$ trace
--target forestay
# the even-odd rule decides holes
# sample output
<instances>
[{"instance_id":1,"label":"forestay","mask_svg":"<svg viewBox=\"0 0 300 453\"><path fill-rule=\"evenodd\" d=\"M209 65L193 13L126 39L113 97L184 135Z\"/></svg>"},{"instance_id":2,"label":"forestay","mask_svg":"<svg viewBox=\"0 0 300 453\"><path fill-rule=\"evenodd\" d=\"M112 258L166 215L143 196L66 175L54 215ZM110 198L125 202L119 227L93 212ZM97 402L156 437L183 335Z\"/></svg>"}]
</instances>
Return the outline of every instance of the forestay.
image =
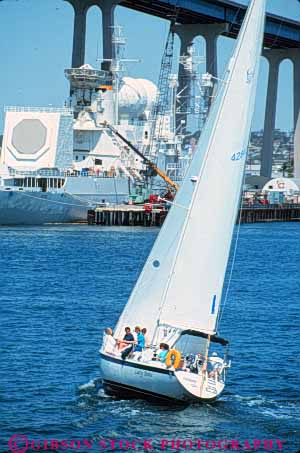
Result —
<instances>
[{"instance_id":1,"label":"forestay","mask_svg":"<svg viewBox=\"0 0 300 453\"><path fill-rule=\"evenodd\" d=\"M117 326L116 335L120 335L125 325L132 325L138 324L148 328L149 336L152 336L158 323L166 323L177 327L194 329L210 333L215 331L216 323L233 232L238 209L247 152L251 121L253 115L260 57L264 32L265 0L253 0L250 5L225 77L202 134L195 154L185 179L163 226Z\"/></svg>"}]
</instances>

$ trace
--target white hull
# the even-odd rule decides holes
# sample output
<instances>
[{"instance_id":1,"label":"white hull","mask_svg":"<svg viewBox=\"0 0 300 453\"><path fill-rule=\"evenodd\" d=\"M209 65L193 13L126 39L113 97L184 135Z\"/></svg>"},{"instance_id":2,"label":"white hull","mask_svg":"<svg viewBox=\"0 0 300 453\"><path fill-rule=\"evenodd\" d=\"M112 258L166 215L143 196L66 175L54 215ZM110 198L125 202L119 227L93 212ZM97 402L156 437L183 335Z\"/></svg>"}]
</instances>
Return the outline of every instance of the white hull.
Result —
<instances>
[{"instance_id":1,"label":"white hull","mask_svg":"<svg viewBox=\"0 0 300 453\"><path fill-rule=\"evenodd\" d=\"M101 369L104 388L108 393L120 395L124 397L132 395L137 395L143 398L159 399L168 401L188 403L197 401L200 402L212 402L219 397L224 388L224 383L211 378L206 378L202 385L202 376L184 371L176 371L172 368L168 369L164 366L160 364L156 366L155 362L149 363L145 363L134 360L124 360L101 352Z\"/></svg>"}]
</instances>

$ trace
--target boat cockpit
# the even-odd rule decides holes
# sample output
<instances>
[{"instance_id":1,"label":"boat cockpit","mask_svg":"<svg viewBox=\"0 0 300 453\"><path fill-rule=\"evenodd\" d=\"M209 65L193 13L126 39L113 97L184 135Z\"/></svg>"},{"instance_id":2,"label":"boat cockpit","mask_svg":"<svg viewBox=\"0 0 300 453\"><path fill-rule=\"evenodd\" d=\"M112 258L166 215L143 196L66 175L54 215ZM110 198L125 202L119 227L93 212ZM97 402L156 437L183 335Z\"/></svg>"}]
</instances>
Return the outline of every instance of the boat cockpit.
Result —
<instances>
[{"instance_id":1,"label":"boat cockpit","mask_svg":"<svg viewBox=\"0 0 300 453\"><path fill-rule=\"evenodd\" d=\"M226 369L230 367L230 362L228 358L229 342L215 334L210 334L190 329L184 330L169 326L160 326L155 335L153 343L147 345L141 350L135 350L134 344L125 360L131 362L135 362L152 367L197 374L204 375L208 378L218 381L225 382ZM108 343L105 338L100 352L118 358L122 358L122 351L129 345L124 345L121 340L113 340L115 344L110 340ZM160 353L162 349L167 349L165 356ZM163 361L160 357L164 357Z\"/></svg>"}]
</instances>

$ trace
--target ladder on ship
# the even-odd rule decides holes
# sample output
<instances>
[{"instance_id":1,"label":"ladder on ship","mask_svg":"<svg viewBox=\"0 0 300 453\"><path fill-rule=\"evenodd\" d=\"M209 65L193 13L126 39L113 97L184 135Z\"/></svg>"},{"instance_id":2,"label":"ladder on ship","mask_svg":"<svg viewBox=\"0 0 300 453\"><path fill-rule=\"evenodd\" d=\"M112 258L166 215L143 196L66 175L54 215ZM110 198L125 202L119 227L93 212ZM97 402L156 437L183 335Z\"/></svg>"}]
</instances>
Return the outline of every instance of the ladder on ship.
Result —
<instances>
[{"instance_id":1,"label":"ladder on ship","mask_svg":"<svg viewBox=\"0 0 300 453\"><path fill-rule=\"evenodd\" d=\"M143 178L137 169L132 166L130 162L130 152L127 146L110 131L109 135L111 139L113 144L121 150L121 154L123 151L123 160L121 155L119 164L120 168L133 182L139 181L139 182L143 181ZM124 157L128 160L127 164L125 163L124 162Z\"/></svg>"},{"instance_id":2,"label":"ladder on ship","mask_svg":"<svg viewBox=\"0 0 300 453\"><path fill-rule=\"evenodd\" d=\"M162 139L162 135L164 124L164 119L166 114L170 107L171 96L170 77L172 72L173 62L175 33L173 29L173 24L175 23L177 15L177 8L172 19L162 59L159 77L157 95L150 114L150 126L149 143L143 153L151 159L156 160L156 155L159 148L159 144Z\"/></svg>"}]
</instances>

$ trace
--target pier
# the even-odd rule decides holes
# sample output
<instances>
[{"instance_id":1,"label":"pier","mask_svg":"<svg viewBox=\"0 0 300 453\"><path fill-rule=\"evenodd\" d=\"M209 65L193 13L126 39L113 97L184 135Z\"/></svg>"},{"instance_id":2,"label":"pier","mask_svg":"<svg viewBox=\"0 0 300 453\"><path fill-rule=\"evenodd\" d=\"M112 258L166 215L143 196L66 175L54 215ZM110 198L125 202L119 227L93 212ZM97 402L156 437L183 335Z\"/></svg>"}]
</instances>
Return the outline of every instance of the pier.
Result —
<instances>
[{"instance_id":1,"label":"pier","mask_svg":"<svg viewBox=\"0 0 300 453\"><path fill-rule=\"evenodd\" d=\"M271 205L249 207L245 206L240 210L241 222L243 224L257 223L266 222L289 222L300 221L300 204L275 204Z\"/></svg>"},{"instance_id":2,"label":"pier","mask_svg":"<svg viewBox=\"0 0 300 453\"><path fill-rule=\"evenodd\" d=\"M99 207L93 210L88 211L87 221L89 225L112 226L127 226L160 227L163 223L167 215L168 210L162 206L158 207L153 207L149 204L136 206L132 205L120 205L105 207ZM300 204L273 204L262 206L243 206L240 211L238 216L238 220L242 224L247 224L267 222L291 222L300 221Z\"/></svg>"},{"instance_id":3,"label":"pier","mask_svg":"<svg viewBox=\"0 0 300 453\"><path fill-rule=\"evenodd\" d=\"M89 210L88 213L87 220L89 225L114 226L128 226L159 227L162 225L166 217L168 211L163 206L159 207L153 207L150 205L146 204L137 206L129 205L119 205L107 207L99 207L94 210Z\"/></svg>"}]
</instances>

